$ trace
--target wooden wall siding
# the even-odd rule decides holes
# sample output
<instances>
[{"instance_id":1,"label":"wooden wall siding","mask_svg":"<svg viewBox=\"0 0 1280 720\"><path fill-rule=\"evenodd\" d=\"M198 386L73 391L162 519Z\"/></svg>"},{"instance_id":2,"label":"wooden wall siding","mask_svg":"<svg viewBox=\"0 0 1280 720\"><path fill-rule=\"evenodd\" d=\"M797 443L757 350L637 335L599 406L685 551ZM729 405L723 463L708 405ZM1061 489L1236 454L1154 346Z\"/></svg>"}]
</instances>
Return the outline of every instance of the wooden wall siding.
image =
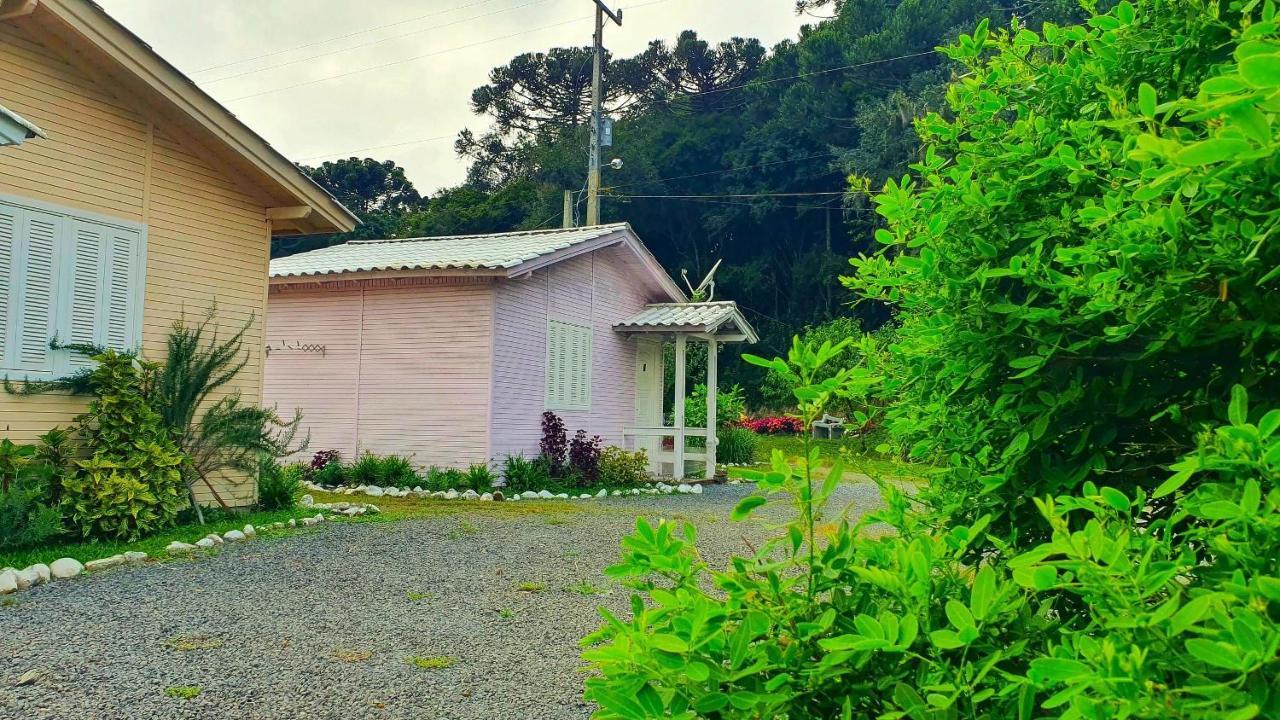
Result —
<instances>
[{"instance_id":1,"label":"wooden wall siding","mask_svg":"<svg viewBox=\"0 0 1280 720\"><path fill-rule=\"evenodd\" d=\"M322 449L339 449L347 458L354 454L356 446L357 387L359 379L359 348L361 305L359 287L342 290L270 293L267 319L267 345L320 344L326 347L324 355L294 350L280 350L269 354L266 363L264 403L276 406L281 416L291 416L296 409L303 409L305 431L310 433L309 447L297 459L301 460Z\"/></svg>"},{"instance_id":2,"label":"wooden wall siding","mask_svg":"<svg viewBox=\"0 0 1280 720\"><path fill-rule=\"evenodd\" d=\"M0 192L141 222L148 226L148 248L143 327L143 352L151 360L162 360L169 326L182 315L198 321L216 301L219 327L226 333L253 319L245 340L251 360L229 392L239 391L249 402L261 400L262 344L270 233L263 207L237 188L237 184L170 137L163 128L112 95L39 41L34 25L0 22L0 102L47 130L49 137L0 150ZM16 398L0 393L0 434L26 441L55 425L67 425L83 406L83 399L53 396ZM240 505L254 501L254 484L245 477L221 478L220 495Z\"/></svg>"},{"instance_id":3,"label":"wooden wall siding","mask_svg":"<svg viewBox=\"0 0 1280 720\"><path fill-rule=\"evenodd\" d=\"M549 318L593 327L592 408L587 411L556 411L564 420L571 434L581 427L592 435L599 435L609 444L622 444L622 430L634 421L635 342L613 332L612 326L658 298L650 298L637 279L644 273L626 249L612 247L560 263L525 278L505 281L497 287L495 324L494 399L491 460L499 463L508 454L537 455L540 436L540 417L545 408L546 325Z\"/></svg>"},{"instance_id":4,"label":"wooden wall siding","mask_svg":"<svg viewBox=\"0 0 1280 720\"><path fill-rule=\"evenodd\" d=\"M462 467L486 461L488 446L489 387L493 296L490 285L463 282L387 288L297 290L273 289L269 302L268 343L321 343L328 347L325 358L303 353L273 353L268 360L266 399L283 409L300 407L312 436L311 451L335 447L349 458L362 451L411 456L416 465Z\"/></svg>"}]
</instances>

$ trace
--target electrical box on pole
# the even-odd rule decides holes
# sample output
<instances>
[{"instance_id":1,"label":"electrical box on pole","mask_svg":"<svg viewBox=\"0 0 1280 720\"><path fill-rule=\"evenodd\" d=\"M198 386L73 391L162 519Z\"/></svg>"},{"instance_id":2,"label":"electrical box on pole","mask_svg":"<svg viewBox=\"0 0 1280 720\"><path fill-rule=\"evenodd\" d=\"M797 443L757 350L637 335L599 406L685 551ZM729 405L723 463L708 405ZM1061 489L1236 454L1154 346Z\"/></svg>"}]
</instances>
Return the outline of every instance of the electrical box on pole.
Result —
<instances>
[{"instance_id":1,"label":"electrical box on pole","mask_svg":"<svg viewBox=\"0 0 1280 720\"><path fill-rule=\"evenodd\" d=\"M612 118L604 117L601 124L600 147L611 147L613 144L613 122Z\"/></svg>"}]
</instances>

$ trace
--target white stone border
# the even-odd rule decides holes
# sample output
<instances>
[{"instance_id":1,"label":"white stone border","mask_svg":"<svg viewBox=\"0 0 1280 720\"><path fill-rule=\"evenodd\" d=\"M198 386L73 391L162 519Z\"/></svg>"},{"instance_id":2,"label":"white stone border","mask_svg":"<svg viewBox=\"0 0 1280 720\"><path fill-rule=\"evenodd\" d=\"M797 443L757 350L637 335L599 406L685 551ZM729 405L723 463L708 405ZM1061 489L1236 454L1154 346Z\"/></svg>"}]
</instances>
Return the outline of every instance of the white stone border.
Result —
<instances>
[{"instance_id":1,"label":"white stone border","mask_svg":"<svg viewBox=\"0 0 1280 720\"><path fill-rule=\"evenodd\" d=\"M127 564L138 564L149 558L146 552L130 551L123 553L82 563L73 558L61 558L50 564L37 563L21 570L10 568L0 569L0 595L6 595L57 580L75 578L85 571L96 572ZM220 535L211 533L191 544L173 540L164 550L171 556L187 556L231 542L243 542L256 538L258 529L248 523L242 530L230 530ZM380 512L376 505L343 503L319 504L303 503L306 508L328 511L334 514L349 517ZM314 516L275 522L266 527L275 530L313 526L326 520L321 511ZM305 501L311 496L304 496Z\"/></svg>"},{"instance_id":2,"label":"white stone border","mask_svg":"<svg viewBox=\"0 0 1280 720\"><path fill-rule=\"evenodd\" d=\"M407 497L429 499L491 501L509 501L537 499L580 500L602 499L612 497L665 494L700 494L704 492L702 485L685 483L674 485L658 482L649 487L608 490L603 488L592 494L586 493L575 495L564 493L553 494L549 490L527 491L506 497L501 488L480 495L470 488L460 492L454 488L444 491L428 491L419 486L409 490L396 488L364 485L348 488L327 488L306 480L303 484L307 490L332 494L349 495L361 494L371 497ZM303 507L323 507L314 502L309 495L303 495Z\"/></svg>"}]
</instances>

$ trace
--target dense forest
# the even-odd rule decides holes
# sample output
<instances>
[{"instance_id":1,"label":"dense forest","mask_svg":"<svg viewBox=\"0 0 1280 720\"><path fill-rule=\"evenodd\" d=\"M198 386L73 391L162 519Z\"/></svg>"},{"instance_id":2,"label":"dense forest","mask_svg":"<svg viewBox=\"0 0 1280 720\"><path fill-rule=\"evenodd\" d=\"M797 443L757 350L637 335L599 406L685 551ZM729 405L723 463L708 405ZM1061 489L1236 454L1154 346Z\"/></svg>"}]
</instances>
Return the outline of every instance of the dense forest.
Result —
<instances>
[{"instance_id":1,"label":"dense forest","mask_svg":"<svg viewBox=\"0 0 1280 720\"><path fill-rule=\"evenodd\" d=\"M629 221L669 271L701 277L718 258L725 261L718 275L718 297L736 299L762 334L761 353L777 352L800 328L852 313L870 330L885 322L885 312L873 303L852 307L837 278L850 270L847 258L871 250L878 221L866 192L906 173L919 145L911 122L928 110L942 109L946 83L959 70L936 50L987 17L996 26L1016 20L1028 26L1078 19L1076 0L801 0L795 9L814 18L796 38L767 49L757 40L742 37L712 44L688 29L672 40L656 39L634 58L607 58L604 107L615 121L614 144L603 157L623 159L623 169L604 168L602 222ZM352 235L277 240L276 256L362 237L404 237L554 227L561 223L563 191L573 190L582 222L592 56L589 47L562 47L520 55L490 72L490 82L472 93L471 104L482 130L462 129L454 148L470 162L466 183L423 197L392 159L350 158L306 169L365 221ZM751 389L760 385L753 369L726 357L725 378Z\"/></svg>"}]
</instances>

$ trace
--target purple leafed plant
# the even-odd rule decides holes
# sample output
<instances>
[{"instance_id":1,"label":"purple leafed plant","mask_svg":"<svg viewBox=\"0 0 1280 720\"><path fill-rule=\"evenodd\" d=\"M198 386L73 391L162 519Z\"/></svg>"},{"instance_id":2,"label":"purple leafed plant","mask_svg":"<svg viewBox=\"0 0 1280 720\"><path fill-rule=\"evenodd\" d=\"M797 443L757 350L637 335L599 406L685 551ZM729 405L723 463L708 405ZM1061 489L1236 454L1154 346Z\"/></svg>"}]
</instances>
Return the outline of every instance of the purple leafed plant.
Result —
<instances>
[{"instance_id":1,"label":"purple leafed plant","mask_svg":"<svg viewBox=\"0 0 1280 720\"><path fill-rule=\"evenodd\" d=\"M562 419L551 411L545 411L542 416L542 439L540 445L540 454L549 462L553 476L558 477L562 476L565 469L568 452L568 440L566 427Z\"/></svg>"},{"instance_id":2,"label":"purple leafed plant","mask_svg":"<svg viewBox=\"0 0 1280 720\"><path fill-rule=\"evenodd\" d=\"M601 436L594 436L588 439L585 430L579 429L570 443L569 454L569 463L571 468L579 477L580 483L584 486L592 486L597 482L599 474L599 463L603 442Z\"/></svg>"}]
</instances>

